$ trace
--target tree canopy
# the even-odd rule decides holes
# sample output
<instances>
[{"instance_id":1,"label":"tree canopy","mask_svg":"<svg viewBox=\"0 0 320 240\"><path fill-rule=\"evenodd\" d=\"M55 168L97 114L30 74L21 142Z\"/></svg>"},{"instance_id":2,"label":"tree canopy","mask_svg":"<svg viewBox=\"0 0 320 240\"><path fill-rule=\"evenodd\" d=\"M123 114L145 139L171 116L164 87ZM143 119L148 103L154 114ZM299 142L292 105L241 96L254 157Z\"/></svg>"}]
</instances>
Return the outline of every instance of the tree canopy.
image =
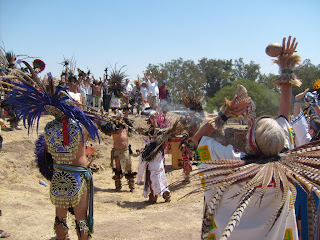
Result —
<instances>
[{"instance_id":1,"label":"tree canopy","mask_svg":"<svg viewBox=\"0 0 320 240\"><path fill-rule=\"evenodd\" d=\"M220 90L214 97L209 99L205 109L208 111L217 110L223 105L225 97L231 101L237 90L237 85L240 84L244 86L247 90L249 95L255 103L256 107L256 112L258 116L263 115L270 115L277 116L279 107L280 94L270 89L263 85L253 81L245 79L241 79L233 82L233 84L225 87Z\"/></svg>"},{"instance_id":2,"label":"tree canopy","mask_svg":"<svg viewBox=\"0 0 320 240\"><path fill-rule=\"evenodd\" d=\"M147 67L146 72L152 71L155 78L159 70L163 70L160 80L167 79L167 85L171 92L173 103L181 103L180 88L187 92L192 92L200 96L204 96L207 103L206 110L211 110L216 109L224 103L224 97L232 98L236 91L237 84L243 84L247 89L250 95L256 103L257 107L257 115L266 114L277 115L279 100L280 89L272 83L278 76L274 74L262 74L260 71L260 65L253 62L245 63L242 58L234 60L211 59L203 58L196 63L192 60L184 60L180 58L156 65L150 64ZM298 78L302 80L302 87L293 87L293 96L303 91L308 88L312 91L313 84L315 80L320 78L320 65L313 65L310 60L306 59L294 71ZM161 85L161 80L158 84Z\"/></svg>"}]
</instances>

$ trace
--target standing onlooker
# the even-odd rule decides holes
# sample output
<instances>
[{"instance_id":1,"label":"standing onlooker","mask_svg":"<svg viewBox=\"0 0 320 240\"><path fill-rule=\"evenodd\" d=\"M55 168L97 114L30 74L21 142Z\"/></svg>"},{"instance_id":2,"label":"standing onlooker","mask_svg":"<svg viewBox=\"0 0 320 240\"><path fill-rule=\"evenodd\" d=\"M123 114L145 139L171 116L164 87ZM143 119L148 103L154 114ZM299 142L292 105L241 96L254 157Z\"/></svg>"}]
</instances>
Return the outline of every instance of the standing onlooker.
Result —
<instances>
[{"instance_id":1,"label":"standing onlooker","mask_svg":"<svg viewBox=\"0 0 320 240\"><path fill-rule=\"evenodd\" d=\"M81 97L81 102L82 104L86 104L87 103L86 96L86 91L84 82L81 78L80 80L80 85L79 85ZM85 108L84 110L86 110Z\"/></svg>"},{"instance_id":2,"label":"standing onlooker","mask_svg":"<svg viewBox=\"0 0 320 240\"><path fill-rule=\"evenodd\" d=\"M149 100L150 108L153 110L158 110L159 104L159 96L158 79L159 79L162 72L161 70L160 70L156 79L154 79L152 75L152 71L149 72L149 78L146 74L145 71L143 72L146 79L147 79L149 94Z\"/></svg>"},{"instance_id":3,"label":"standing onlooker","mask_svg":"<svg viewBox=\"0 0 320 240\"><path fill-rule=\"evenodd\" d=\"M131 96L130 95L133 89L131 85L130 83L129 85L129 79L126 79L125 88L125 92L127 96Z\"/></svg>"},{"instance_id":4,"label":"standing onlooker","mask_svg":"<svg viewBox=\"0 0 320 240\"><path fill-rule=\"evenodd\" d=\"M130 99L131 105L131 112L133 115L134 107L137 106L136 98L135 97L137 90L138 87L140 92L141 85L140 82L139 76L138 74L138 79L134 81L134 85L131 96L131 101ZM140 104L141 106L141 102L140 100Z\"/></svg>"},{"instance_id":5,"label":"standing onlooker","mask_svg":"<svg viewBox=\"0 0 320 240\"><path fill-rule=\"evenodd\" d=\"M88 106L92 107L92 84L89 77L88 76L85 82L86 95L87 103Z\"/></svg>"},{"instance_id":6,"label":"standing onlooker","mask_svg":"<svg viewBox=\"0 0 320 240\"><path fill-rule=\"evenodd\" d=\"M140 86L137 86L136 89L134 97L134 101L136 105L137 112L136 116L138 116L140 114L142 99L142 94L140 90Z\"/></svg>"},{"instance_id":7,"label":"standing onlooker","mask_svg":"<svg viewBox=\"0 0 320 240\"><path fill-rule=\"evenodd\" d=\"M146 82L144 81L143 80L141 84L141 88L140 90L142 94L142 109L143 111L146 107L147 109L148 103L149 93Z\"/></svg>"},{"instance_id":8,"label":"standing onlooker","mask_svg":"<svg viewBox=\"0 0 320 240\"><path fill-rule=\"evenodd\" d=\"M101 107L102 98L101 100L102 91L102 83L100 78L100 81L94 80L92 87L93 97L93 107L100 109Z\"/></svg>"},{"instance_id":9,"label":"standing onlooker","mask_svg":"<svg viewBox=\"0 0 320 240\"><path fill-rule=\"evenodd\" d=\"M170 100L170 94L168 89L166 85L166 80L162 80L162 86L160 86L159 91L160 106L160 110L164 112L164 113L168 112L169 108Z\"/></svg>"},{"instance_id":10,"label":"standing onlooker","mask_svg":"<svg viewBox=\"0 0 320 240\"><path fill-rule=\"evenodd\" d=\"M109 113L110 104L111 100L111 93L109 91L109 87L107 79L107 74L102 85L103 89L103 107L106 112Z\"/></svg>"},{"instance_id":11,"label":"standing onlooker","mask_svg":"<svg viewBox=\"0 0 320 240\"><path fill-rule=\"evenodd\" d=\"M122 108L124 112L124 119L127 119L129 114L129 101L130 95L132 91L133 90L131 85L129 83L129 79L126 79L126 82L124 88L124 92L122 96Z\"/></svg>"}]
</instances>

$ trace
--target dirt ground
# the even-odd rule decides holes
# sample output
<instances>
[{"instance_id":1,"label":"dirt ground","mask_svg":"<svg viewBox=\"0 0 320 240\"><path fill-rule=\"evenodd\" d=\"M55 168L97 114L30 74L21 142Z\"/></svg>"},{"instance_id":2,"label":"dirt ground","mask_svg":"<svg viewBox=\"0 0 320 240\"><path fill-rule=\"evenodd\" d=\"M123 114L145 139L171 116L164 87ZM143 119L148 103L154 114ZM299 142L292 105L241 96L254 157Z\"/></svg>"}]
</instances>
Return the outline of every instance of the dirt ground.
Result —
<instances>
[{"instance_id":1,"label":"dirt ground","mask_svg":"<svg viewBox=\"0 0 320 240\"><path fill-rule=\"evenodd\" d=\"M93 239L101 240L108 239L199 239L202 220L203 195L201 194L191 196L178 201L178 199L200 185L181 185L170 189L172 193L172 199L171 203L165 203L163 199L159 198L157 204L149 204L142 194L144 185L137 185L134 193L129 192L128 185L122 180L124 185L121 192L115 192L110 165L110 153L112 146L112 137L101 134L101 140L100 144L96 141L92 144L98 149L98 157L93 161L97 166L103 165L105 170L100 169L94 176L94 216L95 222ZM0 229L4 229L12 235L7 239L20 240L27 240L31 239L42 240L54 239L53 223L55 216L55 210L49 199L49 186L39 185L39 179L46 181L39 172L34 161L34 144L37 138L36 129L28 135L28 131L23 128L23 130L7 131L6 129L2 130L4 139L2 152L0 156L0 208L2 212L0 219ZM172 170L171 154L166 154L166 168L168 184L183 179L182 169ZM144 141L142 136L134 133L129 142L132 146L133 151L144 147ZM72 239L77 239L74 227L74 217L69 217L68 224L70 229L69 233ZM43 116L40 121L39 134L43 132L44 125L53 118L50 116ZM145 126L145 118L129 116L136 121L136 126ZM136 172L138 168L138 156L133 155L133 168Z\"/></svg>"}]
</instances>

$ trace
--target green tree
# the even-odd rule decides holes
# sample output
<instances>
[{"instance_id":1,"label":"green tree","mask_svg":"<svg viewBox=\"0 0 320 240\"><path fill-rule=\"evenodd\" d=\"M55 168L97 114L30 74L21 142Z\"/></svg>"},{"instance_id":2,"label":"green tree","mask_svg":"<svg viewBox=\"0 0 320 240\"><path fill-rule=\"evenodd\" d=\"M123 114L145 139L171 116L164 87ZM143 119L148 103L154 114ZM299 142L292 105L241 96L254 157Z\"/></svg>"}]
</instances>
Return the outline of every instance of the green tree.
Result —
<instances>
[{"instance_id":1,"label":"green tree","mask_svg":"<svg viewBox=\"0 0 320 240\"><path fill-rule=\"evenodd\" d=\"M275 85L274 82L277 77L278 79L278 75L272 74L267 74L269 75L263 74L262 74L257 82L276 92L280 93L280 88Z\"/></svg>"},{"instance_id":2,"label":"green tree","mask_svg":"<svg viewBox=\"0 0 320 240\"><path fill-rule=\"evenodd\" d=\"M295 71L294 71L297 77L302 81L302 85L299 87L293 87L293 95L295 95L303 91L307 88L309 88L311 92L313 89L313 84L315 81L315 80L320 78L320 65L316 66L315 65L311 63L310 59L305 59L300 66L296 67Z\"/></svg>"},{"instance_id":3,"label":"green tree","mask_svg":"<svg viewBox=\"0 0 320 240\"><path fill-rule=\"evenodd\" d=\"M206 91L206 96L209 97L213 97L215 93L219 91L222 87L229 85L234 81L234 77L232 75L232 69L233 65L232 64L232 60L220 60L203 58L199 61L198 65L199 69L205 74L206 82L204 90Z\"/></svg>"},{"instance_id":4,"label":"green tree","mask_svg":"<svg viewBox=\"0 0 320 240\"><path fill-rule=\"evenodd\" d=\"M234 66L234 70L235 78L238 79L247 79L253 81L258 81L261 75L260 69L260 65L258 64L256 64L252 61L251 60L249 64L245 64L243 61L243 58L239 58L238 60L235 60Z\"/></svg>"},{"instance_id":5,"label":"green tree","mask_svg":"<svg viewBox=\"0 0 320 240\"><path fill-rule=\"evenodd\" d=\"M224 87L218 92L216 94L213 98L209 99L205 109L208 111L217 110L223 105L225 98L232 99L235 94L237 90L237 85L240 84L244 86L248 90L248 95L252 98L255 103L257 116L266 115L270 115L277 116L279 107L280 94L270 89L263 85L250 80L241 79L233 82L232 85Z\"/></svg>"},{"instance_id":6,"label":"green tree","mask_svg":"<svg viewBox=\"0 0 320 240\"><path fill-rule=\"evenodd\" d=\"M168 88L169 88L174 102L177 103L181 102L180 89L182 89L188 93L192 92L200 96L203 96L204 92L205 79L205 75L200 71L194 61L190 60L183 61L182 57L165 63L158 66L154 65L150 65L147 67L147 71L151 70L153 72L157 72L161 69L163 73L162 74L161 79L166 79ZM161 85L161 82L158 83Z\"/></svg>"}]
</instances>

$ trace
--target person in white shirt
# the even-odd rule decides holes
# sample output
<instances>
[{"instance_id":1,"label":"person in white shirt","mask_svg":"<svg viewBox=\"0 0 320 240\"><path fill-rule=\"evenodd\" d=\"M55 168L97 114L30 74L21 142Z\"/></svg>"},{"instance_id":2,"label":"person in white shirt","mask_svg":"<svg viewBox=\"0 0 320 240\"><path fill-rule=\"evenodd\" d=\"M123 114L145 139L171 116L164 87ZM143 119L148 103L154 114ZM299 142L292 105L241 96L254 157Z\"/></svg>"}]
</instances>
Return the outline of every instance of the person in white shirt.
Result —
<instances>
[{"instance_id":1,"label":"person in white shirt","mask_svg":"<svg viewBox=\"0 0 320 240\"><path fill-rule=\"evenodd\" d=\"M150 107L148 101L149 95L149 91L147 85L148 84L144 81L142 81L141 84L141 88L140 90L142 94L142 110L146 110L145 109ZM139 76L138 74L138 78L139 80Z\"/></svg>"},{"instance_id":2,"label":"person in white shirt","mask_svg":"<svg viewBox=\"0 0 320 240\"><path fill-rule=\"evenodd\" d=\"M158 73L157 77L155 80L152 75L152 71L149 72L149 76L147 76L145 71L142 72L147 80L149 94L149 98L148 101L151 109L154 110L158 110L159 104L159 94L158 81L162 72L161 69Z\"/></svg>"},{"instance_id":3,"label":"person in white shirt","mask_svg":"<svg viewBox=\"0 0 320 240\"><path fill-rule=\"evenodd\" d=\"M124 88L124 93L123 93L121 101L122 101L122 109L124 112L124 119L128 119L129 111L129 101L130 95L133 89L131 85L129 83L129 79L126 79L126 82Z\"/></svg>"},{"instance_id":4,"label":"person in white shirt","mask_svg":"<svg viewBox=\"0 0 320 240\"><path fill-rule=\"evenodd\" d=\"M131 85L130 83L129 85L129 79L126 79L125 88L125 92L129 97L133 89Z\"/></svg>"},{"instance_id":5,"label":"person in white shirt","mask_svg":"<svg viewBox=\"0 0 320 240\"><path fill-rule=\"evenodd\" d=\"M89 77L88 76L85 82L84 82L86 93L87 105L90 107L92 107L93 103L92 86L92 82L91 82Z\"/></svg>"}]
</instances>

